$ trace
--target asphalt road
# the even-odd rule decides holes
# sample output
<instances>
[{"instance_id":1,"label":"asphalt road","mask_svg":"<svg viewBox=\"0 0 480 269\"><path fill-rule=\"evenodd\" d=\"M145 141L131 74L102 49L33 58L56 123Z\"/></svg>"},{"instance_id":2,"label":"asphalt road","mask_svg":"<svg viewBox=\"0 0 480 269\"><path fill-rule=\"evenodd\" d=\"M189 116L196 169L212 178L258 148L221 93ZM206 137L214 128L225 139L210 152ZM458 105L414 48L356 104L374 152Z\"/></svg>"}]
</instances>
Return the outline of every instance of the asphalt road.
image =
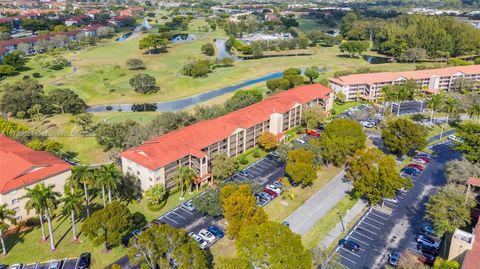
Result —
<instances>
[{"instance_id":1,"label":"asphalt road","mask_svg":"<svg viewBox=\"0 0 480 269\"><path fill-rule=\"evenodd\" d=\"M399 114L402 115L419 113L426 109L425 105L420 101L408 101L404 102L400 102L400 109ZM395 103L391 106L393 106L393 114L397 114L398 109L398 105Z\"/></svg>"},{"instance_id":2,"label":"asphalt road","mask_svg":"<svg viewBox=\"0 0 480 269\"><path fill-rule=\"evenodd\" d=\"M341 200L352 187L350 183L343 179L346 172L343 171L338 174L328 183L318 191L301 206L290 215L286 220L289 224L291 230L296 233L302 235L306 233L333 207Z\"/></svg>"},{"instance_id":3,"label":"asphalt road","mask_svg":"<svg viewBox=\"0 0 480 269\"><path fill-rule=\"evenodd\" d=\"M416 178L413 178L414 188L404 195L397 197L398 204L385 203L383 208L373 208L364 215L349 232L348 237L360 244L360 251L354 253L341 247L337 247L334 254L344 268L357 269L361 269L380 268L387 263L387 254L393 251L401 252L407 248L417 253L415 238L425 223L423 219L424 215L424 204L428 199L429 196L436 192L437 188L445 183L444 168L447 161L460 158L460 153L452 150L451 147L454 144L448 141L431 147L434 153L433 161L428 165L423 174Z\"/></svg>"}]
</instances>

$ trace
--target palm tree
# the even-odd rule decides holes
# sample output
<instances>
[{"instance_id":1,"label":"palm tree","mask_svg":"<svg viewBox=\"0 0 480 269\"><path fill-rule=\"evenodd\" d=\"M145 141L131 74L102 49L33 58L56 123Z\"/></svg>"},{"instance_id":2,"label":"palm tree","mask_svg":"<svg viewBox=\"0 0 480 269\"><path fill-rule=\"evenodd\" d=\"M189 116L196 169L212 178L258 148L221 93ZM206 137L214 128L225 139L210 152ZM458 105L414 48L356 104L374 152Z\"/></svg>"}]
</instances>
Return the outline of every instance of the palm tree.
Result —
<instances>
[{"instance_id":1,"label":"palm tree","mask_svg":"<svg viewBox=\"0 0 480 269\"><path fill-rule=\"evenodd\" d=\"M444 101L444 108L447 115L446 117L445 128L448 123L449 119L449 115L453 115L456 113L458 106L458 100L450 96Z\"/></svg>"},{"instance_id":2,"label":"palm tree","mask_svg":"<svg viewBox=\"0 0 480 269\"><path fill-rule=\"evenodd\" d=\"M81 191L75 190L71 190L70 188L66 188L65 190L64 197L62 200L63 204L62 213L66 216L70 215L71 217L72 228L73 236L73 240L76 241L77 239L76 232L75 217L79 215L81 211L82 207L82 200L83 200Z\"/></svg>"},{"instance_id":3,"label":"palm tree","mask_svg":"<svg viewBox=\"0 0 480 269\"><path fill-rule=\"evenodd\" d=\"M108 191L109 203L113 202L112 201L112 189L113 189L117 188L119 179L120 173L116 167L114 163L107 165L102 165L100 168L100 172L99 170L100 176L98 182L98 183L102 188L102 192L104 205L105 207L105 189L106 187Z\"/></svg>"},{"instance_id":4,"label":"palm tree","mask_svg":"<svg viewBox=\"0 0 480 269\"><path fill-rule=\"evenodd\" d=\"M434 95L430 98L430 99L426 101L427 107L431 109L430 121L433 122L433 118L435 110L435 109L439 109L443 102L444 98L442 95L438 94Z\"/></svg>"},{"instance_id":5,"label":"palm tree","mask_svg":"<svg viewBox=\"0 0 480 269\"><path fill-rule=\"evenodd\" d=\"M3 230L8 227L8 224L6 223L7 219L11 224L16 222L15 215L15 211L8 209L6 204L2 204L4 205L0 205L0 239L3 251L3 255L6 255L7 253L3 235Z\"/></svg>"},{"instance_id":6,"label":"palm tree","mask_svg":"<svg viewBox=\"0 0 480 269\"><path fill-rule=\"evenodd\" d=\"M41 195L38 188L34 188L32 189L26 188L27 192L25 196L22 198L29 199L26 203L25 208L27 210L27 214L29 214L32 209L35 210L36 214L38 215L42 233L42 241L46 240L43 221L44 207Z\"/></svg>"},{"instance_id":7,"label":"palm tree","mask_svg":"<svg viewBox=\"0 0 480 269\"><path fill-rule=\"evenodd\" d=\"M184 196L187 188L188 189L191 185L191 183L196 175L196 172L191 168L187 166L179 166L177 170L178 174L175 176L176 180L180 186L182 194L180 198L180 199L184 199Z\"/></svg>"},{"instance_id":8,"label":"palm tree","mask_svg":"<svg viewBox=\"0 0 480 269\"><path fill-rule=\"evenodd\" d=\"M473 104L468 110L468 113L471 119L472 118L477 118L477 123L480 123L480 105L479 103L475 103L477 104Z\"/></svg>"},{"instance_id":9,"label":"palm tree","mask_svg":"<svg viewBox=\"0 0 480 269\"><path fill-rule=\"evenodd\" d=\"M390 102L390 112L393 113L393 101L396 101L398 97L397 96L397 92L394 86L392 85L386 85L381 89L383 93L383 97L384 101L386 101Z\"/></svg>"},{"instance_id":10,"label":"palm tree","mask_svg":"<svg viewBox=\"0 0 480 269\"><path fill-rule=\"evenodd\" d=\"M90 216L89 199L88 186L92 184L93 182L93 173L89 171L87 166L83 166L81 165L79 166L75 166L72 170L72 175L69 179L69 184L72 188L77 189L83 187L84 197L85 195L86 207L86 213L88 218Z\"/></svg>"},{"instance_id":11,"label":"palm tree","mask_svg":"<svg viewBox=\"0 0 480 269\"><path fill-rule=\"evenodd\" d=\"M417 86L415 82L410 80L409 80L397 85L395 87L398 92L397 93L398 104L397 109L397 116L399 116L400 112L400 110L401 102L413 99Z\"/></svg>"},{"instance_id":12,"label":"palm tree","mask_svg":"<svg viewBox=\"0 0 480 269\"><path fill-rule=\"evenodd\" d=\"M46 214L47 221L49 230L49 234L51 246L51 250L55 250L55 246L53 234L53 230L51 220L51 210L56 209L59 201L61 194L53 190L54 186L53 184L46 186L43 182L35 185L33 189L26 188L27 192L27 195L32 192L35 193L37 199L40 205L43 209Z\"/></svg>"}]
</instances>

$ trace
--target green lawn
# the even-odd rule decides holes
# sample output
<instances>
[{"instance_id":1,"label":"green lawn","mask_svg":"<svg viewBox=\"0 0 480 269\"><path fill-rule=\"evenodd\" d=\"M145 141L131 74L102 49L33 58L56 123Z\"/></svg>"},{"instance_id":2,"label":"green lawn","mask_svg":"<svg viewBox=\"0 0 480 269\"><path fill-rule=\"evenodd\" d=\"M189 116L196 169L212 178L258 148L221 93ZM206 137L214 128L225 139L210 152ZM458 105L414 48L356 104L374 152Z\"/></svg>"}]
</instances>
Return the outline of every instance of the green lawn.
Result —
<instances>
[{"instance_id":1,"label":"green lawn","mask_svg":"<svg viewBox=\"0 0 480 269\"><path fill-rule=\"evenodd\" d=\"M339 104L336 102L334 102L333 109L333 110L336 116L337 115L343 112L352 107L358 106L368 102L358 101L353 101L349 102L344 102L343 104Z\"/></svg>"},{"instance_id":2,"label":"green lawn","mask_svg":"<svg viewBox=\"0 0 480 269\"><path fill-rule=\"evenodd\" d=\"M284 200L280 199L275 199L267 205L264 209L268 215L270 220L275 221L282 221L292 213L314 194L333 178L336 174L337 175L342 169L332 166L328 168L323 167L318 176L311 186L302 188L303 187L294 187L290 188L289 193L295 197L293 200L288 198Z\"/></svg>"},{"instance_id":3,"label":"green lawn","mask_svg":"<svg viewBox=\"0 0 480 269\"><path fill-rule=\"evenodd\" d=\"M243 158L244 156L247 161L247 163L243 164L239 162L238 162L239 166L239 168L240 170L251 164L267 155L267 152L260 148L256 147L253 148L237 156L236 159L238 161L242 158ZM258 153L258 157L255 157L254 154L256 152Z\"/></svg>"},{"instance_id":4,"label":"green lawn","mask_svg":"<svg viewBox=\"0 0 480 269\"><path fill-rule=\"evenodd\" d=\"M340 220L340 214L343 218L349 209L350 209L355 205L358 199L354 199L347 195L343 199L338 202L331 210L314 225L310 231L305 234L302 238L302 242L304 246L308 249L312 249L314 247L329 234L329 233L337 224Z\"/></svg>"}]
</instances>

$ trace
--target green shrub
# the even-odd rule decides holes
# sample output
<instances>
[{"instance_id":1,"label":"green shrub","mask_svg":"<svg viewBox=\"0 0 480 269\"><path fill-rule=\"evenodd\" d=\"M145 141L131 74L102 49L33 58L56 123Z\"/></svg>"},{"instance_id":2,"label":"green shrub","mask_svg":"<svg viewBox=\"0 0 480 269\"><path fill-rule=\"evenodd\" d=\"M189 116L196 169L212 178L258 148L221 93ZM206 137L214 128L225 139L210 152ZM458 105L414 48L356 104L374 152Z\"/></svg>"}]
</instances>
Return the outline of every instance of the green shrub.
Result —
<instances>
[{"instance_id":1,"label":"green shrub","mask_svg":"<svg viewBox=\"0 0 480 269\"><path fill-rule=\"evenodd\" d=\"M248 159L243 155L241 156L240 156L238 161L239 161L240 164L244 165L248 164Z\"/></svg>"},{"instance_id":2,"label":"green shrub","mask_svg":"<svg viewBox=\"0 0 480 269\"><path fill-rule=\"evenodd\" d=\"M259 150L255 150L252 155L254 156L252 157L259 158L260 157L260 153Z\"/></svg>"}]
</instances>

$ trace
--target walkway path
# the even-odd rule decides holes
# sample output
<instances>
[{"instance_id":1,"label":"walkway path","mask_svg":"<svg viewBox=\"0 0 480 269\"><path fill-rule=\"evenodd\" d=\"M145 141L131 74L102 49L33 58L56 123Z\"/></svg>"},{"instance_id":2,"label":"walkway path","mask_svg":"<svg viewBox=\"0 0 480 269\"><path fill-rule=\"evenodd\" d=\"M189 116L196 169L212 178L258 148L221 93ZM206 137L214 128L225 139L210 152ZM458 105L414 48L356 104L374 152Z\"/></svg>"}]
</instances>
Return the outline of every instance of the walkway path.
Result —
<instances>
[{"instance_id":1,"label":"walkway path","mask_svg":"<svg viewBox=\"0 0 480 269\"><path fill-rule=\"evenodd\" d=\"M330 245L332 245L337 238L342 234L343 230L343 225L345 225L345 229L349 224L353 222L355 218L367 205L364 201L360 200L347 212L347 213L343 218L343 224L339 221L335 227L329 233L319 244L323 249L327 249Z\"/></svg>"},{"instance_id":2,"label":"walkway path","mask_svg":"<svg viewBox=\"0 0 480 269\"><path fill-rule=\"evenodd\" d=\"M309 231L317 222L341 200L352 187L350 183L343 180L345 174L344 170L338 174L328 183L318 191L301 206L285 219L289 224L292 231L298 234L303 235Z\"/></svg>"}]
</instances>

